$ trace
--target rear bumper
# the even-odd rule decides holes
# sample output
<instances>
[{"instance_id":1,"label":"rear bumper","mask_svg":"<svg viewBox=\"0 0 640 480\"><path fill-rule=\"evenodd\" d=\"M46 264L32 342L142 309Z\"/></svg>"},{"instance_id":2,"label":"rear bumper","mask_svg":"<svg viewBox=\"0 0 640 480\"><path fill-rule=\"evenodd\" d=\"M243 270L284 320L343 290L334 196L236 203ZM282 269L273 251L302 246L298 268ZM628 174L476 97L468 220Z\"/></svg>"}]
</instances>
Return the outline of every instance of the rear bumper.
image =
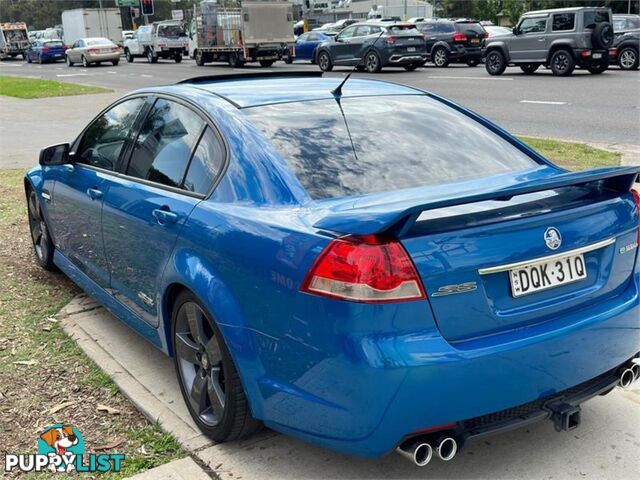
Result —
<instances>
[{"instance_id":1,"label":"rear bumper","mask_svg":"<svg viewBox=\"0 0 640 480\"><path fill-rule=\"evenodd\" d=\"M470 47L459 45L453 47L450 53L450 58L452 61L465 62L474 60L479 62L482 58L482 50L480 46L476 47Z\"/></svg>"},{"instance_id":2,"label":"rear bumper","mask_svg":"<svg viewBox=\"0 0 640 480\"><path fill-rule=\"evenodd\" d=\"M608 50L575 50L576 62L579 66L583 67L587 67L593 65L598 65L604 63L609 63L610 59L610 55Z\"/></svg>"},{"instance_id":3,"label":"rear bumper","mask_svg":"<svg viewBox=\"0 0 640 480\"><path fill-rule=\"evenodd\" d=\"M387 61L387 65L391 66L398 65L409 65L418 63L419 64L426 62L427 58L427 54L412 53L410 54L393 54L388 57Z\"/></svg>"},{"instance_id":4,"label":"rear bumper","mask_svg":"<svg viewBox=\"0 0 640 480\"><path fill-rule=\"evenodd\" d=\"M377 333L360 335L343 332L332 337L326 333L330 345L322 357L318 352L315 364L306 363L304 371L299 366L290 368L296 375L288 381L263 378L264 409L261 416L270 427L327 448L361 456L378 457L391 451L405 438L430 427L451 423L459 425L478 420L485 416L553 398L559 393L607 374L636 355L640 349L640 306L639 299L640 275L636 270L627 289L614 299L556 320L493 336L450 344L443 339L434 324L417 330L410 318L429 319L424 302L409 302L400 306L390 318L366 318L382 326ZM398 331L385 333L386 320L391 322ZM294 341L280 352L301 347Z\"/></svg>"},{"instance_id":5,"label":"rear bumper","mask_svg":"<svg viewBox=\"0 0 640 480\"><path fill-rule=\"evenodd\" d=\"M89 53L85 53L85 58L86 56L88 62L111 61L120 60L120 52L119 52L105 53L97 53L91 54Z\"/></svg>"}]
</instances>

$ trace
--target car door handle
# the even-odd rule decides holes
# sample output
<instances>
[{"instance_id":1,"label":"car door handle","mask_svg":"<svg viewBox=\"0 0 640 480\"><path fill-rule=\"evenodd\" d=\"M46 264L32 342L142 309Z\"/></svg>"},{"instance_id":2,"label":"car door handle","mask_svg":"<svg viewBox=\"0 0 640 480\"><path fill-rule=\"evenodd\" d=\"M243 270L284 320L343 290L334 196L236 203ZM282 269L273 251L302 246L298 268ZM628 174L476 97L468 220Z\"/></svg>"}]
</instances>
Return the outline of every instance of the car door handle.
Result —
<instances>
[{"instance_id":1,"label":"car door handle","mask_svg":"<svg viewBox=\"0 0 640 480\"><path fill-rule=\"evenodd\" d=\"M86 192L89 197L93 200L101 199L104 193L96 188L89 188Z\"/></svg>"},{"instance_id":2,"label":"car door handle","mask_svg":"<svg viewBox=\"0 0 640 480\"><path fill-rule=\"evenodd\" d=\"M176 223L179 217L178 214L174 213L167 209L159 208L161 209L153 209L152 214L159 224L172 223Z\"/></svg>"},{"instance_id":3,"label":"car door handle","mask_svg":"<svg viewBox=\"0 0 640 480\"><path fill-rule=\"evenodd\" d=\"M538 37L538 42L544 42L545 40L545 38L544 37L540 37L539 39Z\"/></svg>"}]
</instances>

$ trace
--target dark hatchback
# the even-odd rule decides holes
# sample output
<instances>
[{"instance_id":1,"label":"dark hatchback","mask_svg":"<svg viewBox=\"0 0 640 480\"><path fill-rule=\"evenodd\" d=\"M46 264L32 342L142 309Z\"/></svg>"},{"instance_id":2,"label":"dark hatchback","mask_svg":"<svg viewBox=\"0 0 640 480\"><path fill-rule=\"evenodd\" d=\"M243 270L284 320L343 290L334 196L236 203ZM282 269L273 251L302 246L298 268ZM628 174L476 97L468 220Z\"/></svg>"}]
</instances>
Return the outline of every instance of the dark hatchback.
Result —
<instances>
[{"instance_id":1,"label":"dark hatchback","mask_svg":"<svg viewBox=\"0 0 640 480\"><path fill-rule=\"evenodd\" d=\"M481 46L483 39L489 36L480 23L473 20L458 20L438 19L417 24L417 28L425 38L429 59L438 67L446 67L451 63L465 63L470 66L476 66L481 60Z\"/></svg>"},{"instance_id":2,"label":"dark hatchback","mask_svg":"<svg viewBox=\"0 0 640 480\"><path fill-rule=\"evenodd\" d=\"M424 64L427 59L427 53L424 38L413 24L379 22L381 23L363 23L355 24L345 28L335 37L321 44L316 50L316 61L322 71L331 71L334 66L350 66L371 73L379 72L383 67L391 66L404 67L406 71L411 71Z\"/></svg>"}]
</instances>

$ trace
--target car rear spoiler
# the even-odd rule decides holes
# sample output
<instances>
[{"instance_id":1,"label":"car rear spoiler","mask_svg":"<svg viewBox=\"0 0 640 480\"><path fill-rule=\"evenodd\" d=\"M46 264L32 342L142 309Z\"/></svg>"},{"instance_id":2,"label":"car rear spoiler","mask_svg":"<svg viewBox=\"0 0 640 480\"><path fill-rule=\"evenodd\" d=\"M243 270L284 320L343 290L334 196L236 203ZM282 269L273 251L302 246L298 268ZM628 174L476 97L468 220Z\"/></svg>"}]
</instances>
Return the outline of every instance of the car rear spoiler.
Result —
<instances>
[{"instance_id":1,"label":"car rear spoiler","mask_svg":"<svg viewBox=\"0 0 640 480\"><path fill-rule=\"evenodd\" d=\"M313 226L318 229L344 234L365 235L376 234L393 230L399 235L407 231L424 211L485 201L507 199L519 195L571 186L584 186L591 183L601 191L629 192L640 171L640 166L631 167L611 167L593 170L558 174L540 179L523 182L501 188L492 187L465 189L461 189L452 193L452 189L432 188L414 189L404 196L399 192L372 195L373 200L369 201L364 197L347 203L343 202L322 212L319 219L314 222Z\"/></svg>"}]
</instances>

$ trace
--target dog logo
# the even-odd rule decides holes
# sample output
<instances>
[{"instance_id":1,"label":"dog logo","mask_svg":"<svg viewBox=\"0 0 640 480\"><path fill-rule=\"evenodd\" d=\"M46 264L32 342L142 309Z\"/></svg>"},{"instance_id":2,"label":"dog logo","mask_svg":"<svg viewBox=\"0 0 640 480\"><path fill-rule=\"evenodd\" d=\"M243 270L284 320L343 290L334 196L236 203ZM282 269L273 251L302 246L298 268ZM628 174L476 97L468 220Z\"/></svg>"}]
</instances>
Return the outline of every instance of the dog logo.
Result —
<instances>
[{"instance_id":1,"label":"dog logo","mask_svg":"<svg viewBox=\"0 0 640 480\"><path fill-rule=\"evenodd\" d=\"M65 455L66 450L79 444L80 434L76 432L73 426L69 425L62 425L58 427L53 426L44 431L40 436L40 440L44 442L49 447L55 451L59 455ZM46 451L42 451L43 449L39 444L38 453L48 454L52 450ZM73 452L76 453L84 453L82 452Z\"/></svg>"},{"instance_id":2,"label":"dog logo","mask_svg":"<svg viewBox=\"0 0 640 480\"><path fill-rule=\"evenodd\" d=\"M560 247L562 242L562 238L560 233L558 229L554 227L550 227L545 230L544 237L545 242L548 248L552 250L556 250Z\"/></svg>"}]
</instances>

